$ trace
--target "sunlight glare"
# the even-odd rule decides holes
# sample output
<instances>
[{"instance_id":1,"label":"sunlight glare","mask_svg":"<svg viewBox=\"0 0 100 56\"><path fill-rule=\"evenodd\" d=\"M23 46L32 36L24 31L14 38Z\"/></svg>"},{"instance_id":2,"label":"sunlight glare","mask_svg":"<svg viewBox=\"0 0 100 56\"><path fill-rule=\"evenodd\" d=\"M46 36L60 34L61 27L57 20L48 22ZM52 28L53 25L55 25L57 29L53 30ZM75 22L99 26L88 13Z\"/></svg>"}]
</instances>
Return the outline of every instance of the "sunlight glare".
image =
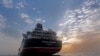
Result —
<instances>
[{"instance_id":1,"label":"sunlight glare","mask_svg":"<svg viewBox=\"0 0 100 56\"><path fill-rule=\"evenodd\" d=\"M73 43L80 42L82 41L76 38L72 38L67 40L68 43Z\"/></svg>"}]
</instances>

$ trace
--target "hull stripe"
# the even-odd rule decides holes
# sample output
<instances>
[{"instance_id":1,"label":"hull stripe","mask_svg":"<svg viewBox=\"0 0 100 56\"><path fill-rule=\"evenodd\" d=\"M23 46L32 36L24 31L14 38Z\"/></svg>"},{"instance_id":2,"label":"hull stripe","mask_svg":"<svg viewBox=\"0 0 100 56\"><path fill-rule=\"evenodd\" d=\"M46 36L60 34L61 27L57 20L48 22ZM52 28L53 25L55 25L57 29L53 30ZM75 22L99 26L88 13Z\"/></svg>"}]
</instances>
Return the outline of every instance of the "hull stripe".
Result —
<instances>
[{"instance_id":1,"label":"hull stripe","mask_svg":"<svg viewBox=\"0 0 100 56\"><path fill-rule=\"evenodd\" d=\"M31 50L31 51L34 50L32 51L43 52L57 52L62 48L54 47L50 48L52 47L28 47L30 48L25 48L23 49L28 51Z\"/></svg>"},{"instance_id":2,"label":"hull stripe","mask_svg":"<svg viewBox=\"0 0 100 56\"><path fill-rule=\"evenodd\" d=\"M28 49L37 48L35 49L40 48L51 49L60 49L62 47L29 47L25 48L22 49Z\"/></svg>"}]
</instances>

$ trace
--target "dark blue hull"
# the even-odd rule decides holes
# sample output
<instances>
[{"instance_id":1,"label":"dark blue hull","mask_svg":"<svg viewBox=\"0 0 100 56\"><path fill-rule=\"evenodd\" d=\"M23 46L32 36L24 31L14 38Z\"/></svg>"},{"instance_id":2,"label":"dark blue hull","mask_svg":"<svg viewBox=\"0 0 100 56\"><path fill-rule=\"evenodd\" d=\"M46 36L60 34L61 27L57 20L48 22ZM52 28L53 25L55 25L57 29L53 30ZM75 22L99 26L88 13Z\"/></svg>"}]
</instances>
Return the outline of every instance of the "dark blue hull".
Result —
<instances>
[{"instance_id":1,"label":"dark blue hull","mask_svg":"<svg viewBox=\"0 0 100 56\"><path fill-rule=\"evenodd\" d=\"M48 55L56 53L60 51L62 46L62 42L58 40L42 39L24 39L22 42L21 46L19 50L19 55L22 56L29 55L40 54L47 55L50 54Z\"/></svg>"}]
</instances>

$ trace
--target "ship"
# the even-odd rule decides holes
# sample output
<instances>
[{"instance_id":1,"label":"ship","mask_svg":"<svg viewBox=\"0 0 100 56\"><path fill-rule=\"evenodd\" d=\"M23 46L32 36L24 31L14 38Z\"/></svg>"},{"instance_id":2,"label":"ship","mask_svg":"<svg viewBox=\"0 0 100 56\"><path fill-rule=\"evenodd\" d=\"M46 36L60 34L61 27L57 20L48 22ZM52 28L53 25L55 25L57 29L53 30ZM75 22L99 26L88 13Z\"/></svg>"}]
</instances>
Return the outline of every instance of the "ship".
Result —
<instances>
[{"instance_id":1,"label":"ship","mask_svg":"<svg viewBox=\"0 0 100 56\"><path fill-rule=\"evenodd\" d=\"M34 55L38 55L36 54L45 55L51 55L57 53L61 50L62 46L62 42L57 36L56 32L51 29L45 30L44 31L43 27L41 23L37 23L35 27L32 31L27 31L27 32L23 34L23 38L18 52L18 56L27 56L31 55L29 56Z\"/></svg>"}]
</instances>

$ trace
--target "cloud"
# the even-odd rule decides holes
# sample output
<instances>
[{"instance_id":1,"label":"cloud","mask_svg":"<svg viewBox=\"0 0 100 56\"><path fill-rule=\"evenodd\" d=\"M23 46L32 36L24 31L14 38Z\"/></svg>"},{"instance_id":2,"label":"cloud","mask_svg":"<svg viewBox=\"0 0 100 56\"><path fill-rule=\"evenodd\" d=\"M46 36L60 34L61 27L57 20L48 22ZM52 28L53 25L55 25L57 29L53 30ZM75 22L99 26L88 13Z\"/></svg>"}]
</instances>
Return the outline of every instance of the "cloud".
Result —
<instances>
[{"instance_id":1,"label":"cloud","mask_svg":"<svg viewBox=\"0 0 100 56\"><path fill-rule=\"evenodd\" d=\"M0 27L5 27L5 23L7 19L2 15L0 13Z\"/></svg>"},{"instance_id":2,"label":"cloud","mask_svg":"<svg viewBox=\"0 0 100 56\"><path fill-rule=\"evenodd\" d=\"M26 23L30 24L35 23L45 23L47 21L41 18L36 18L35 20L31 20L28 14L22 12L21 14L20 12L20 16Z\"/></svg>"},{"instance_id":3,"label":"cloud","mask_svg":"<svg viewBox=\"0 0 100 56\"><path fill-rule=\"evenodd\" d=\"M21 18L29 18L29 16L25 13L21 12L23 13L20 13Z\"/></svg>"},{"instance_id":4,"label":"cloud","mask_svg":"<svg viewBox=\"0 0 100 56\"><path fill-rule=\"evenodd\" d=\"M20 26L22 25L17 22L14 22L15 25Z\"/></svg>"},{"instance_id":5,"label":"cloud","mask_svg":"<svg viewBox=\"0 0 100 56\"><path fill-rule=\"evenodd\" d=\"M17 2L16 8L20 9L25 7L26 4L23 2L19 2L18 4Z\"/></svg>"},{"instance_id":6,"label":"cloud","mask_svg":"<svg viewBox=\"0 0 100 56\"><path fill-rule=\"evenodd\" d=\"M26 19L25 22L31 24L33 23L33 21L29 19Z\"/></svg>"},{"instance_id":7,"label":"cloud","mask_svg":"<svg viewBox=\"0 0 100 56\"><path fill-rule=\"evenodd\" d=\"M12 8L14 6L12 4L13 0L2 0L3 4L4 7L8 8Z\"/></svg>"},{"instance_id":8,"label":"cloud","mask_svg":"<svg viewBox=\"0 0 100 56\"><path fill-rule=\"evenodd\" d=\"M34 12L36 9L36 8L32 8Z\"/></svg>"},{"instance_id":9,"label":"cloud","mask_svg":"<svg viewBox=\"0 0 100 56\"><path fill-rule=\"evenodd\" d=\"M46 21L44 19L40 18L36 18L35 21L38 22L45 23Z\"/></svg>"},{"instance_id":10,"label":"cloud","mask_svg":"<svg viewBox=\"0 0 100 56\"><path fill-rule=\"evenodd\" d=\"M63 4L66 2L62 1L62 5Z\"/></svg>"},{"instance_id":11,"label":"cloud","mask_svg":"<svg viewBox=\"0 0 100 56\"><path fill-rule=\"evenodd\" d=\"M27 23L30 24L34 23L33 22L33 20L31 20L28 14L21 12L23 13L20 13L21 18Z\"/></svg>"},{"instance_id":12,"label":"cloud","mask_svg":"<svg viewBox=\"0 0 100 56\"><path fill-rule=\"evenodd\" d=\"M40 13L40 11L37 11L37 13Z\"/></svg>"},{"instance_id":13,"label":"cloud","mask_svg":"<svg viewBox=\"0 0 100 56\"><path fill-rule=\"evenodd\" d=\"M63 31L67 31L69 34L69 32L73 34L78 33L76 34L80 33L81 34L82 33L83 35L83 33L95 31L100 25L99 26L100 21L99 16L100 18L99 14L100 15L99 11L100 13L100 7L96 8L89 9L91 8L90 4L89 3L89 7L88 9L87 5L83 4L83 6L77 9L73 10L71 10L67 9L66 14L65 12L64 19L61 21L63 22L59 24L61 30Z\"/></svg>"},{"instance_id":14,"label":"cloud","mask_svg":"<svg viewBox=\"0 0 100 56\"><path fill-rule=\"evenodd\" d=\"M59 27L59 31L61 31L61 34L59 35L62 35L62 41L64 38L64 41L69 42L67 41L71 40L70 42L70 44L66 44L64 48L63 47L63 51L68 52L76 52L85 51L83 52L88 51L92 51L97 52L95 51L99 52L100 50L100 43L99 45L100 41L100 34L99 36L100 32L100 18L99 20L100 16L100 4L99 0L88 0L84 2L79 6L79 7L73 10L67 9L65 14L63 18L63 19L60 20L60 23L58 29ZM76 40L75 43L71 43L75 40L72 40L74 38L81 41L82 42L77 43Z\"/></svg>"},{"instance_id":15,"label":"cloud","mask_svg":"<svg viewBox=\"0 0 100 56\"><path fill-rule=\"evenodd\" d=\"M92 33L91 34L87 35L89 34L85 35L81 35L75 38L81 41L80 42L76 42L74 41L73 43L69 44L63 45L61 52L63 53L70 52L75 52L73 53L78 52L100 52L100 47L99 49L100 45L99 42L100 44L100 34L99 36L100 33L97 34L96 32L96 34Z\"/></svg>"},{"instance_id":16,"label":"cloud","mask_svg":"<svg viewBox=\"0 0 100 56\"><path fill-rule=\"evenodd\" d=\"M0 32L0 55L10 54L11 55L16 55L18 53L18 49L20 45L21 41L21 39L17 39L13 37L10 35Z\"/></svg>"}]
</instances>

